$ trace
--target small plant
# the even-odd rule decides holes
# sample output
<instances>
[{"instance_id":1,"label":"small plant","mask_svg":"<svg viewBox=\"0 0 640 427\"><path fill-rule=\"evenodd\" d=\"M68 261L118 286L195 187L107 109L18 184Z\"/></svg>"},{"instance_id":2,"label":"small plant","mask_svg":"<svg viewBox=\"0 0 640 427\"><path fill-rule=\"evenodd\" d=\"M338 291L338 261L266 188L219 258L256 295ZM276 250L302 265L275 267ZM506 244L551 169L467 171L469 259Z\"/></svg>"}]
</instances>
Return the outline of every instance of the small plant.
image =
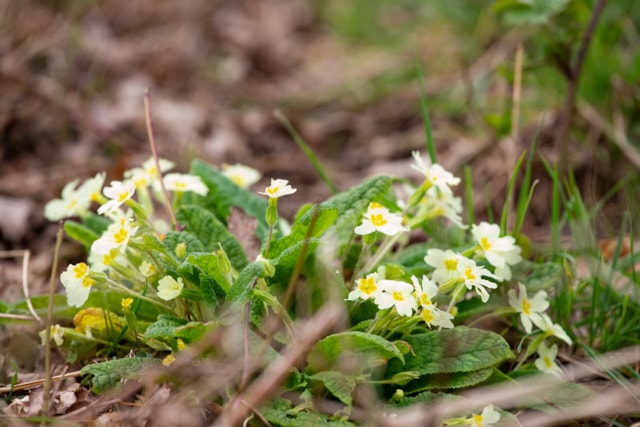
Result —
<instances>
[{"instance_id":1,"label":"small plant","mask_svg":"<svg viewBox=\"0 0 640 427\"><path fill-rule=\"evenodd\" d=\"M258 369L266 369L297 343L295 323L310 317L325 305L338 302L345 310L341 329L325 332L304 352L306 363L289 367L282 377L282 394L263 396L254 411L270 425L298 425L305 422L329 425L350 425L349 416L358 388L370 386L391 411L398 407L455 395L455 391L484 383L500 382L539 371L561 377L563 371L555 359L560 345L572 345L571 335L549 317L549 290L563 273L559 264L523 261L521 246L496 223L463 224L461 201L452 190L461 180L436 163L428 163L413 152L417 183L377 175L316 205L302 205L290 225L278 216L278 198L302 195L285 180L274 178L265 190L256 193L246 188L260 178L259 172L240 165L220 169L197 160L192 163L190 174L167 173L175 166L170 161L151 158L140 167L125 172L123 180L106 184L103 172L80 184L75 180L63 189L61 198L48 203L45 216L54 221L66 218L63 226L68 236L86 246L88 261L69 265L60 277L70 306L78 308L71 326L53 325L50 336L70 360L84 363L83 373L93 375L93 390L100 393L127 378L137 377L142 366L172 365L187 349L221 330L242 326L234 338L244 361L242 376L224 386L225 393L214 398L226 417L234 413L234 401L247 390ZM513 416L490 405L440 422L449 425L492 425ZM313 397L327 397L340 403L342 409L327 415L316 410ZM500 321L488 329L473 327L472 319L494 318ZM521 331L520 339L512 346L499 331ZM214 357L224 349L210 349L197 357ZM164 216L156 209L164 203L169 214ZM97 214L89 208L97 202Z\"/></svg>"}]
</instances>

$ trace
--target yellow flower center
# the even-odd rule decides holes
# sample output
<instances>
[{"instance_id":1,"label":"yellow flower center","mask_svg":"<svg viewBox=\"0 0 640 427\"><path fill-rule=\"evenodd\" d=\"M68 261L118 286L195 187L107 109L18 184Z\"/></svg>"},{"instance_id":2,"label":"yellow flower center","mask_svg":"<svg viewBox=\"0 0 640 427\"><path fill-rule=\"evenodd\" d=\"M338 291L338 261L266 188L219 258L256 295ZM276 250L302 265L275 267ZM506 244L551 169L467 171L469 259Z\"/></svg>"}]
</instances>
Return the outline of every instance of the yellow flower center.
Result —
<instances>
[{"instance_id":1,"label":"yellow flower center","mask_svg":"<svg viewBox=\"0 0 640 427\"><path fill-rule=\"evenodd\" d=\"M173 354L169 354L163 359L162 363L164 366L168 366L175 362L175 357Z\"/></svg>"},{"instance_id":2,"label":"yellow flower center","mask_svg":"<svg viewBox=\"0 0 640 427\"><path fill-rule=\"evenodd\" d=\"M359 283L358 287L360 291L364 294L369 295L373 294L377 289L377 287L375 281L373 277L368 277L370 278L365 278L359 279Z\"/></svg>"},{"instance_id":3,"label":"yellow flower center","mask_svg":"<svg viewBox=\"0 0 640 427\"><path fill-rule=\"evenodd\" d=\"M383 214L373 214L369 217L372 223L375 227L379 227L384 226L387 222L387 220L385 219Z\"/></svg>"},{"instance_id":4,"label":"yellow flower center","mask_svg":"<svg viewBox=\"0 0 640 427\"><path fill-rule=\"evenodd\" d=\"M451 271L455 271L457 268L458 261L455 259L448 259L444 261L444 265L447 270Z\"/></svg>"},{"instance_id":5,"label":"yellow flower center","mask_svg":"<svg viewBox=\"0 0 640 427\"><path fill-rule=\"evenodd\" d=\"M90 288L94 282L93 279L92 279L87 276L82 281L82 286L85 288Z\"/></svg>"},{"instance_id":6,"label":"yellow flower center","mask_svg":"<svg viewBox=\"0 0 640 427\"><path fill-rule=\"evenodd\" d=\"M404 301L405 298L404 297L403 293L399 291L393 291L392 294L393 299L397 301Z\"/></svg>"},{"instance_id":7,"label":"yellow flower center","mask_svg":"<svg viewBox=\"0 0 640 427\"><path fill-rule=\"evenodd\" d=\"M68 212L75 208L78 204L78 200L77 199L72 199L68 204L67 206L67 210Z\"/></svg>"},{"instance_id":8,"label":"yellow flower center","mask_svg":"<svg viewBox=\"0 0 640 427\"><path fill-rule=\"evenodd\" d=\"M429 298L427 294L423 293L420 298L422 306L428 306L432 305L432 303Z\"/></svg>"},{"instance_id":9,"label":"yellow flower center","mask_svg":"<svg viewBox=\"0 0 640 427\"><path fill-rule=\"evenodd\" d=\"M473 414L472 418L474 422L478 427L482 427L483 423L483 419L482 415L478 414Z\"/></svg>"},{"instance_id":10,"label":"yellow flower center","mask_svg":"<svg viewBox=\"0 0 640 427\"><path fill-rule=\"evenodd\" d=\"M545 356L543 359L544 362L547 368L551 369L553 365L553 361L548 357Z\"/></svg>"},{"instance_id":11,"label":"yellow flower center","mask_svg":"<svg viewBox=\"0 0 640 427\"><path fill-rule=\"evenodd\" d=\"M123 227L122 227L115 233L114 234L114 239L117 244L122 244L127 238L128 234L127 230Z\"/></svg>"},{"instance_id":12,"label":"yellow flower center","mask_svg":"<svg viewBox=\"0 0 640 427\"><path fill-rule=\"evenodd\" d=\"M422 313L422 317L424 320L426 322L430 324L435 318L435 317L431 311L432 310L423 310Z\"/></svg>"},{"instance_id":13,"label":"yellow flower center","mask_svg":"<svg viewBox=\"0 0 640 427\"><path fill-rule=\"evenodd\" d=\"M128 191L124 191L124 192L119 193L117 201L122 202L126 201L129 197L129 193Z\"/></svg>"},{"instance_id":14,"label":"yellow flower center","mask_svg":"<svg viewBox=\"0 0 640 427\"><path fill-rule=\"evenodd\" d=\"M131 298L123 298L121 301L121 306L123 310L126 310L130 308L133 302L133 299Z\"/></svg>"},{"instance_id":15,"label":"yellow flower center","mask_svg":"<svg viewBox=\"0 0 640 427\"><path fill-rule=\"evenodd\" d=\"M371 202L369 206L369 210L382 208L384 207L380 204L376 202Z\"/></svg>"},{"instance_id":16,"label":"yellow flower center","mask_svg":"<svg viewBox=\"0 0 640 427\"><path fill-rule=\"evenodd\" d=\"M274 196L280 189L280 188L276 186L271 186L273 187L267 187L265 191L271 196Z\"/></svg>"},{"instance_id":17,"label":"yellow flower center","mask_svg":"<svg viewBox=\"0 0 640 427\"><path fill-rule=\"evenodd\" d=\"M241 187L243 187L245 186L245 182L243 178L243 177L236 175L230 177L230 180L236 184ZM268 189L267 190L268 192Z\"/></svg>"},{"instance_id":18,"label":"yellow flower center","mask_svg":"<svg viewBox=\"0 0 640 427\"><path fill-rule=\"evenodd\" d=\"M481 237L479 244L480 242L481 247L486 251L490 250L492 246L488 239L489 238L484 237L482 239Z\"/></svg>"},{"instance_id":19,"label":"yellow flower center","mask_svg":"<svg viewBox=\"0 0 640 427\"><path fill-rule=\"evenodd\" d=\"M464 272L464 274L467 279L468 280L472 281L477 279L477 276L473 273L473 269L471 267L467 267Z\"/></svg>"},{"instance_id":20,"label":"yellow flower center","mask_svg":"<svg viewBox=\"0 0 640 427\"><path fill-rule=\"evenodd\" d=\"M175 182L174 184L175 188L183 190L186 189L187 186L186 185L184 182Z\"/></svg>"},{"instance_id":21,"label":"yellow flower center","mask_svg":"<svg viewBox=\"0 0 640 427\"><path fill-rule=\"evenodd\" d=\"M530 308L531 310L531 305L527 299L528 298L524 298L522 302L522 310L528 317L531 313Z\"/></svg>"},{"instance_id":22,"label":"yellow flower center","mask_svg":"<svg viewBox=\"0 0 640 427\"><path fill-rule=\"evenodd\" d=\"M85 276L88 272L88 266L84 263L79 263L73 267L73 272L76 279L79 279Z\"/></svg>"}]
</instances>

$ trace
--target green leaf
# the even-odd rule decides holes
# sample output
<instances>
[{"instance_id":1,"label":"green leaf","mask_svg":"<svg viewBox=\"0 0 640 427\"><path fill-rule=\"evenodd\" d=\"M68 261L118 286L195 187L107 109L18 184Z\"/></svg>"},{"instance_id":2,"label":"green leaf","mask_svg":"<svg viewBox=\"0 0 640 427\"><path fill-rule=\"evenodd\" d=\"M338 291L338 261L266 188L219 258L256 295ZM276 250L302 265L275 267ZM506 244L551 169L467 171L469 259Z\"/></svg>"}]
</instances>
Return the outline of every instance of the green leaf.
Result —
<instances>
[{"instance_id":1,"label":"green leaf","mask_svg":"<svg viewBox=\"0 0 640 427\"><path fill-rule=\"evenodd\" d=\"M98 235L101 235L109 226L112 222L108 219L102 216L101 216L92 213L82 218L82 222L85 226L93 231Z\"/></svg>"},{"instance_id":2,"label":"green leaf","mask_svg":"<svg viewBox=\"0 0 640 427\"><path fill-rule=\"evenodd\" d=\"M221 261L219 256L215 253L192 253L188 255L186 262L200 268L203 272L214 280L218 286L220 286L226 293L231 286L230 278L221 271Z\"/></svg>"},{"instance_id":3,"label":"green leaf","mask_svg":"<svg viewBox=\"0 0 640 427\"><path fill-rule=\"evenodd\" d=\"M321 235L334 224L339 214L339 210L331 206L321 205L315 208L307 206L304 207L305 211L296 219L292 225L292 229L289 235L273 241L270 247L268 258L275 259L285 250L307 238L317 237ZM310 232L309 226L313 226Z\"/></svg>"},{"instance_id":4,"label":"green leaf","mask_svg":"<svg viewBox=\"0 0 640 427\"><path fill-rule=\"evenodd\" d=\"M564 10L570 0L521 0L517 1L511 0L498 0L494 5L494 11L498 13L502 13L507 24L515 26L529 24L548 24L551 18Z\"/></svg>"},{"instance_id":5,"label":"green leaf","mask_svg":"<svg viewBox=\"0 0 640 427\"><path fill-rule=\"evenodd\" d=\"M404 392L411 394L424 391L439 389L458 389L473 386L485 381L491 376L494 368L485 368L474 371L468 372L442 373L430 375L425 375L418 379L410 382L404 387Z\"/></svg>"},{"instance_id":6,"label":"green leaf","mask_svg":"<svg viewBox=\"0 0 640 427\"><path fill-rule=\"evenodd\" d=\"M146 338L158 338L162 339L175 337L175 330L187 324L186 320L166 315L159 315L157 321L150 325L145 331L143 336Z\"/></svg>"},{"instance_id":7,"label":"green leaf","mask_svg":"<svg viewBox=\"0 0 640 427\"><path fill-rule=\"evenodd\" d=\"M272 425L282 427L355 427L355 424L344 420L335 420L332 416L318 412L309 412L293 408L291 402L285 399L280 398L272 401L267 405L260 408L260 412Z\"/></svg>"},{"instance_id":8,"label":"green leaf","mask_svg":"<svg viewBox=\"0 0 640 427\"><path fill-rule=\"evenodd\" d=\"M87 252L90 250L92 243L100 237L97 233L88 227L75 221L68 220L64 222L63 228L66 234L72 239L82 244L86 248Z\"/></svg>"},{"instance_id":9,"label":"green leaf","mask_svg":"<svg viewBox=\"0 0 640 427\"><path fill-rule=\"evenodd\" d=\"M404 361L404 357L398 348L392 343L377 335L356 331L347 331L328 336L317 343L308 355L308 370L312 372L326 371L337 368L348 369L357 374L386 363L389 359L398 359L400 366Z\"/></svg>"},{"instance_id":10,"label":"green leaf","mask_svg":"<svg viewBox=\"0 0 640 427\"><path fill-rule=\"evenodd\" d=\"M238 277L234 282L229 291L228 296L231 301L241 304L243 304L247 302L251 296L252 292L251 285L254 280L255 279L264 275L266 271L264 264L260 262L253 262L245 267L240 273Z\"/></svg>"},{"instance_id":11,"label":"green leaf","mask_svg":"<svg viewBox=\"0 0 640 427\"><path fill-rule=\"evenodd\" d=\"M164 253L167 249L167 245L159 240L154 234L150 233L146 233L142 235L143 245L145 249L151 252L157 252ZM174 243L179 243L178 241ZM175 244L173 246L175 249Z\"/></svg>"},{"instance_id":12,"label":"green leaf","mask_svg":"<svg viewBox=\"0 0 640 427\"><path fill-rule=\"evenodd\" d=\"M265 218L267 207L267 201L256 194L244 188L240 187L225 176L218 170L212 166L199 160L193 160L191 167L191 173L200 177L209 190L208 194L205 199L205 206L211 210L219 218L225 220L229 217L231 206L237 206L250 216L254 216L258 219L257 233L262 240L266 239L268 232L268 226Z\"/></svg>"},{"instance_id":13,"label":"green leaf","mask_svg":"<svg viewBox=\"0 0 640 427\"><path fill-rule=\"evenodd\" d=\"M234 235L229 232L224 224L213 214L201 207L193 205L183 206L176 212L177 220L188 229L186 231L193 233L202 242L204 249L198 252L209 251L214 251L218 249L220 244L226 253L233 267L239 270L245 267L248 263L244 250Z\"/></svg>"},{"instance_id":14,"label":"green leaf","mask_svg":"<svg viewBox=\"0 0 640 427\"><path fill-rule=\"evenodd\" d=\"M102 363L87 365L81 369L81 375L93 375L93 391L96 393L101 393L110 388L116 385L123 379L136 378L138 374L144 367L160 363L160 359L141 357L133 357L107 361Z\"/></svg>"},{"instance_id":15,"label":"green leaf","mask_svg":"<svg viewBox=\"0 0 640 427\"><path fill-rule=\"evenodd\" d=\"M462 399L462 397L456 395L445 393L437 393L426 391L413 396L401 398L394 406L400 407L404 407L419 403L424 404L428 404L433 403L437 401L454 401Z\"/></svg>"},{"instance_id":16,"label":"green leaf","mask_svg":"<svg viewBox=\"0 0 640 427\"><path fill-rule=\"evenodd\" d=\"M188 253L193 252L201 252L205 251L205 247L197 235L189 231L185 231L179 232L172 231L166 234L165 241L164 241L167 247L175 254L175 249L178 244L183 243L186 245Z\"/></svg>"},{"instance_id":17,"label":"green leaf","mask_svg":"<svg viewBox=\"0 0 640 427\"><path fill-rule=\"evenodd\" d=\"M499 335L495 333L478 329L460 326L456 328L429 332L423 334L408 336L405 341L413 348L412 353L405 355L407 361L404 365L396 360L391 360L385 375L388 379L400 371L417 371L420 375L461 372L470 372L494 366L513 356L508 343Z\"/></svg>"},{"instance_id":18,"label":"green leaf","mask_svg":"<svg viewBox=\"0 0 640 427\"><path fill-rule=\"evenodd\" d=\"M334 396L346 405L351 405L353 400L351 395L356 387L357 383L356 377L337 371L321 371L309 377L310 379L322 382L326 389Z\"/></svg>"},{"instance_id":19,"label":"green leaf","mask_svg":"<svg viewBox=\"0 0 640 427\"><path fill-rule=\"evenodd\" d=\"M560 281L565 273L562 267L559 263L551 262L545 262L547 263L534 264L532 265L529 276L521 281L526 287L528 292L538 292L536 291L552 288L559 281Z\"/></svg>"}]
</instances>

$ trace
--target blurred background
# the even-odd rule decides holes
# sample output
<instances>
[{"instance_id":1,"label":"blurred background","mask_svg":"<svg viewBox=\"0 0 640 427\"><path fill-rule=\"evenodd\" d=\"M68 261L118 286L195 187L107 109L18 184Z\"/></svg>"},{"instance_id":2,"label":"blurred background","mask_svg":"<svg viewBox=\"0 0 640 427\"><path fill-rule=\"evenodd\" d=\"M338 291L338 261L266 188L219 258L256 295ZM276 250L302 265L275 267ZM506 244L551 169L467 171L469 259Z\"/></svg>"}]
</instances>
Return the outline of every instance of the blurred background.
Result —
<instances>
[{"instance_id":1,"label":"blurred background","mask_svg":"<svg viewBox=\"0 0 640 427\"><path fill-rule=\"evenodd\" d=\"M473 201L478 219L501 211L514 162L538 137L533 176L539 181L524 230L534 241L548 238L551 181L541 159L573 175L589 204L606 201L599 212L599 234L615 233L624 212L638 213L638 173L640 163L640 0L498 0L494 1L434 0L129 0L0 0L0 250L31 249L32 283L44 283L49 274L57 225L43 218L43 204L56 197L67 182L106 170L110 181L151 156L145 128L143 102L144 88L151 88L151 106L160 156L177 162L179 171L186 171L195 157L217 165L240 162L260 170L265 176L256 189L261 189L270 177L289 179L300 191L283 206L285 216L291 216L302 203L324 200L330 193L273 112L280 110L310 145L339 189L344 189L377 172L418 179L409 167L411 150L427 151L420 105L420 69L439 162L459 176L468 165L473 179ZM0 283L5 287L20 283L20 260L0 260ZM522 53L518 116L513 116L518 48ZM81 248L70 244L63 247L62 260L79 256Z\"/></svg>"}]
</instances>

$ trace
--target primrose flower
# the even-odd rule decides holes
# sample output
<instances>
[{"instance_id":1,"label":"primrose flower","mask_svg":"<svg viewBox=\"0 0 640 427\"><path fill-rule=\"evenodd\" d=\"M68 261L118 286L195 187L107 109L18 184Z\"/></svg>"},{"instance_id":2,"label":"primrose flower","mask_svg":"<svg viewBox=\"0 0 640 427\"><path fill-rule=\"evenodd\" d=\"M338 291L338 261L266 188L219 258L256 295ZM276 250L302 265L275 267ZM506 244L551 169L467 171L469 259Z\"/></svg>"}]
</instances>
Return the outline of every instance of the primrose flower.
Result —
<instances>
[{"instance_id":1,"label":"primrose flower","mask_svg":"<svg viewBox=\"0 0 640 427\"><path fill-rule=\"evenodd\" d=\"M365 300L371 298L375 298L381 291L381 290L377 283L378 275L377 273L372 273L363 278L361 278L356 281L357 285L355 289L350 292L347 298L347 300L351 301L359 299Z\"/></svg>"},{"instance_id":2,"label":"primrose flower","mask_svg":"<svg viewBox=\"0 0 640 427\"><path fill-rule=\"evenodd\" d=\"M154 158L151 157L143 163L141 169L140 167L131 169L124 172L124 177L133 182L136 188L146 187L158 180L159 175ZM172 162L163 158L159 159L160 171L163 173L172 169L176 165Z\"/></svg>"},{"instance_id":3,"label":"primrose flower","mask_svg":"<svg viewBox=\"0 0 640 427\"><path fill-rule=\"evenodd\" d=\"M223 164L222 167L222 173L233 182L242 188L246 188L260 180L262 175L256 170L250 167L244 165L238 164L233 165Z\"/></svg>"},{"instance_id":4,"label":"primrose flower","mask_svg":"<svg viewBox=\"0 0 640 427\"><path fill-rule=\"evenodd\" d=\"M487 302L489 298L489 295L486 288L493 289L497 288L496 284L488 280L483 278L483 276L488 277L495 277L485 268L477 265L474 261L467 258L461 258L458 263L459 270L462 274L461 277L465 280L463 281L468 290L474 288L475 292L481 297L482 302Z\"/></svg>"},{"instance_id":5,"label":"primrose flower","mask_svg":"<svg viewBox=\"0 0 640 427\"><path fill-rule=\"evenodd\" d=\"M416 300L413 296L414 287L410 284L404 282L392 280L381 280L379 284L381 291L375 298L374 301L380 309L395 307L399 315L404 316L412 316L413 312L417 309L417 304Z\"/></svg>"},{"instance_id":6,"label":"primrose flower","mask_svg":"<svg viewBox=\"0 0 640 427\"><path fill-rule=\"evenodd\" d=\"M495 267L495 275L504 280L509 280L511 277L510 265L515 265L521 261L521 248L515 243L515 239L511 236L506 236L500 237L500 227L496 224L491 224L483 222L478 225L472 225L471 233L478 244L477 253L486 258L489 263Z\"/></svg>"},{"instance_id":7,"label":"primrose flower","mask_svg":"<svg viewBox=\"0 0 640 427\"><path fill-rule=\"evenodd\" d=\"M90 252L88 258L88 263L90 266L92 271L100 272L104 272L111 268L115 264L126 265L127 260L118 249L117 246L106 253L102 254L103 253Z\"/></svg>"},{"instance_id":8,"label":"primrose flower","mask_svg":"<svg viewBox=\"0 0 640 427\"><path fill-rule=\"evenodd\" d=\"M442 191L436 186L429 188L425 194L425 202L433 213L434 216L443 216L448 219L453 223L462 228L468 228L462 221L460 214L462 211L462 202L460 198L455 196L451 191Z\"/></svg>"},{"instance_id":9,"label":"primrose flower","mask_svg":"<svg viewBox=\"0 0 640 427\"><path fill-rule=\"evenodd\" d=\"M549 304L547 300L547 293L542 290L536 293L536 295L531 299L528 298L526 287L522 284L518 282L519 293L517 297L514 289L508 290L508 299L509 303L516 311L520 313L520 318L524 328L527 333L531 333L532 327L532 318L537 317L548 308Z\"/></svg>"},{"instance_id":10,"label":"primrose flower","mask_svg":"<svg viewBox=\"0 0 640 427\"><path fill-rule=\"evenodd\" d=\"M295 193L298 189L293 188L288 184L288 180L280 179L275 179L271 178L271 185L266 188L264 192L258 192L258 194L268 195L270 199L277 199L280 197L288 195Z\"/></svg>"},{"instance_id":11,"label":"primrose flower","mask_svg":"<svg viewBox=\"0 0 640 427\"><path fill-rule=\"evenodd\" d=\"M433 306L432 300L438 292L438 286L425 275L423 275L421 284L417 277L413 276L411 278L415 292L417 301L419 305L423 308Z\"/></svg>"},{"instance_id":12,"label":"primrose flower","mask_svg":"<svg viewBox=\"0 0 640 427\"><path fill-rule=\"evenodd\" d=\"M69 306L81 307L87 300L94 282L89 276L91 272L90 268L84 263L79 263L77 264L72 264L67 267L66 271L61 274L60 279L66 290L67 296L67 302Z\"/></svg>"},{"instance_id":13,"label":"primrose flower","mask_svg":"<svg viewBox=\"0 0 640 427\"><path fill-rule=\"evenodd\" d=\"M544 341L539 345L537 351L539 358L535 360L534 364L537 369L545 373L549 373L554 375L561 376L562 372L560 367L555 363L555 361L558 351L558 346L555 344L549 349Z\"/></svg>"},{"instance_id":14,"label":"primrose flower","mask_svg":"<svg viewBox=\"0 0 640 427\"><path fill-rule=\"evenodd\" d=\"M53 339L56 345L59 346L63 345L64 341L63 337L64 333L64 331L60 325L56 324L57 325L51 325L50 328L50 333L51 339Z\"/></svg>"},{"instance_id":15,"label":"primrose flower","mask_svg":"<svg viewBox=\"0 0 640 427\"><path fill-rule=\"evenodd\" d=\"M572 340L564 330L559 324L555 324L551 319L546 313L540 313L540 315L532 318L533 323L545 333L545 336L554 336L564 341L569 345L572 345Z\"/></svg>"},{"instance_id":16,"label":"primrose flower","mask_svg":"<svg viewBox=\"0 0 640 427\"><path fill-rule=\"evenodd\" d=\"M132 227L129 219L124 217L118 221L110 225L100 238L94 241L91 247L91 252L94 252L98 254L109 254L112 249L118 248L122 254L125 252L130 238L136 234L138 227Z\"/></svg>"},{"instance_id":17,"label":"primrose flower","mask_svg":"<svg viewBox=\"0 0 640 427\"><path fill-rule=\"evenodd\" d=\"M390 213L387 209L378 203L372 202L369 206L362 223L354 229L355 234L366 235L378 231L386 235L391 236L403 231L409 231L409 229L402 225L403 218L399 215Z\"/></svg>"},{"instance_id":18,"label":"primrose flower","mask_svg":"<svg viewBox=\"0 0 640 427\"><path fill-rule=\"evenodd\" d=\"M412 168L422 173L425 177L425 181L429 183L431 186L436 187L443 192L451 192L450 186L454 186L460 184L460 178L456 177L438 164L431 164L430 166L425 163L418 151L415 151L411 153L416 163L417 164L411 165Z\"/></svg>"},{"instance_id":19,"label":"primrose flower","mask_svg":"<svg viewBox=\"0 0 640 427\"><path fill-rule=\"evenodd\" d=\"M197 176L186 174L171 173L166 175L163 179L164 184L166 189L169 191L179 192L190 191L203 196L208 193L208 189L201 179Z\"/></svg>"},{"instance_id":20,"label":"primrose flower","mask_svg":"<svg viewBox=\"0 0 640 427\"><path fill-rule=\"evenodd\" d=\"M158 297L164 300L169 301L177 297L181 294L184 284L182 278L180 278L176 281L172 276L166 276L158 281Z\"/></svg>"},{"instance_id":21,"label":"primrose flower","mask_svg":"<svg viewBox=\"0 0 640 427\"><path fill-rule=\"evenodd\" d=\"M104 188L103 193L109 200L97 209L98 214L107 214L116 210L124 203L128 200L131 199L135 192L135 186L133 182L129 181L112 181L110 186Z\"/></svg>"},{"instance_id":22,"label":"primrose flower","mask_svg":"<svg viewBox=\"0 0 640 427\"><path fill-rule=\"evenodd\" d=\"M484 408L481 414L472 414L470 421L470 425L474 427L488 427L493 425L500 420L500 413L493 408L493 405L489 405Z\"/></svg>"},{"instance_id":23,"label":"primrose flower","mask_svg":"<svg viewBox=\"0 0 640 427\"><path fill-rule=\"evenodd\" d=\"M427 307L423 307L421 312L421 316L427 325L431 327L436 326L444 328L453 328L454 326L451 320L455 317L450 313L440 309L433 305Z\"/></svg>"},{"instance_id":24,"label":"primrose flower","mask_svg":"<svg viewBox=\"0 0 640 427\"><path fill-rule=\"evenodd\" d=\"M463 256L450 250L443 251L443 250L432 248L427 251L427 255L423 258L425 262L435 268L434 272L432 274L432 279L438 283L442 284L453 279L460 278L461 274L458 266L459 260L465 258Z\"/></svg>"}]
</instances>

